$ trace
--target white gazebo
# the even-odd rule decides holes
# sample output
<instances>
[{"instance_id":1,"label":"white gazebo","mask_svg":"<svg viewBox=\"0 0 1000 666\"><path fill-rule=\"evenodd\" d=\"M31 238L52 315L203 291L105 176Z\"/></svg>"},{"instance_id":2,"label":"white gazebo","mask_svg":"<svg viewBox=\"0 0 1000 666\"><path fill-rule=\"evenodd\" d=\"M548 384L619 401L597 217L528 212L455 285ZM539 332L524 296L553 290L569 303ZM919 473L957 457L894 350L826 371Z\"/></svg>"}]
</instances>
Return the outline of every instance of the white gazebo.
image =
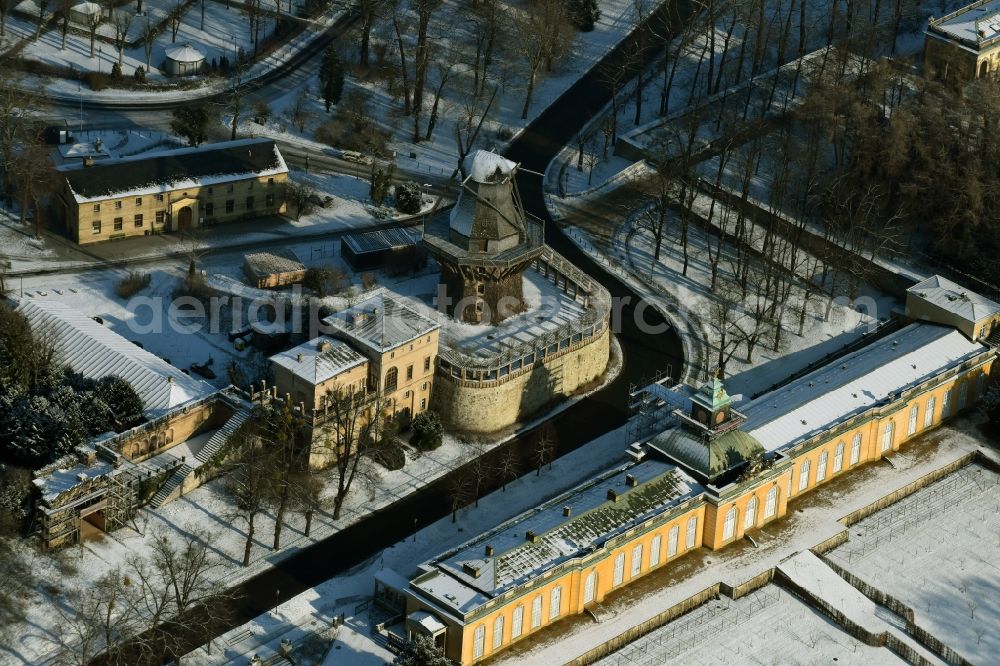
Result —
<instances>
[{"instance_id":1,"label":"white gazebo","mask_svg":"<svg viewBox=\"0 0 1000 666\"><path fill-rule=\"evenodd\" d=\"M166 49L165 53L166 57L166 71L171 76L186 76L200 73L205 61L205 54L188 44L184 44Z\"/></svg>"}]
</instances>

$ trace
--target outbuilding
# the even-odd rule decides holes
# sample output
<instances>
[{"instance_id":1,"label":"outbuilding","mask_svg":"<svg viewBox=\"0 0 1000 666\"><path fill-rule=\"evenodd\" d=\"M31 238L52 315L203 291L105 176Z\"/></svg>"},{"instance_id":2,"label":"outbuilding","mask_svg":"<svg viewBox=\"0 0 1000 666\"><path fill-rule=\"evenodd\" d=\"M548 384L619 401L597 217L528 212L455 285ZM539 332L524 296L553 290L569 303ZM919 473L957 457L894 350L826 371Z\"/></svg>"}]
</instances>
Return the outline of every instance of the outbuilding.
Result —
<instances>
[{"instance_id":1,"label":"outbuilding","mask_svg":"<svg viewBox=\"0 0 1000 666\"><path fill-rule=\"evenodd\" d=\"M169 76L188 76L200 73L204 65L206 54L186 43L185 44L169 48L165 50L166 60L166 71Z\"/></svg>"},{"instance_id":2,"label":"outbuilding","mask_svg":"<svg viewBox=\"0 0 1000 666\"><path fill-rule=\"evenodd\" d=\"M384 266L387 259L395 253L413 251L417 248L418 238L416 234L406 229L397 227L370 231L345 234L341 240L341 254L345 261L356 271L377 269Z\"/></svg>"},{"instance_id":3,"label":"outbuilding","mask_svg":"<svg viewBox=\"0 0 1000 666\"><path fill-rule=\"evenodd\" d=\"M277 248L259 252L246 255L244 261L244 271L252 286L259 288L271 288L289 285L302 282L305 276L306 269L292 250L287 248Z\"/></svg>"}]
</instances>

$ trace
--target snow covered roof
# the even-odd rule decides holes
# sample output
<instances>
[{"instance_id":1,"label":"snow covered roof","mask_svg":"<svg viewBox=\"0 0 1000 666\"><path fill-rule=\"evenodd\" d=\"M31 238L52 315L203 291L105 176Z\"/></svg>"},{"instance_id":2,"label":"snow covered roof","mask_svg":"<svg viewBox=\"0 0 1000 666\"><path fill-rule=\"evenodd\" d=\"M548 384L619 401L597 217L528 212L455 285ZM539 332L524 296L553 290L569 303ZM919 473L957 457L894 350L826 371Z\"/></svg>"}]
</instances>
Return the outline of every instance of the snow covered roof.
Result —
<instances>
[{"instance_id":1,"label":"snow covered roof","mask_svg":"<svg viewBox=\"0 0 1000 666\"><path fill-rule=\"evenodd\" d=\"M742 429L761 442L770 451L784 448L805 440L875 406L889 402L894 396L988 350L985 345L971 341L957 329L926 323L913 323L901 330L752 401L740 410L748 417Z\"/></svg>"},{"instance_id":2,"label":"snow covered roof","mask_svg":"<svg viewBox=\"0 0 1000 666\"><path fill-rule=\"evenodd\" d=\"M66 179L76 201L82 203L132 196L161 193L187 188L193 188L225 183L242 178L259 177L287 173L288 169L275 141L265 138L253 138L178 149L150 152L137 156L102 161L92 166L64 165L58 168Z\"/></svg>"},{"instance_id":3,"label":"snow covered roof","mask_svg":"<svg viewBox=\"0 0 1000 666\"><path fill-rule=\"evenodd\" d=\"M400 248L416 245L417 239L412 232L404 228L394 227L390 228L351 233L342 236L342 242L348 246L353 253L357 255Z\"/></svg>"},{"instance_id":4,"label":"snow covered roof","mask_svg":"<svg viewBox=\"0 0 1000 666\"><path fill-rule=\"evenodd\" d=\"M190 45L190 44L186 43L181 45L165 49L165 54L168 59L181 63L197 63L205 60L205 54Z\"/></svg>"},{"instance_id":5,"label":"snow covered roof","mask_svg":"<svg viewBox=\"0 0 1000 666\"><path fill-rule=\"evenodd\" d=\"M932 17L928 23L932 31L957 40L977 48L982 43L1000 36L1000 0L980 0L937 19Z\"/></svg>"},{"instance_id":6,"label":"snow covered roof","mask_svg":"<svg viewBox=\"0 0 1000 666\"><path fill-rule=\"evenodd\" d=\"M111 375L119 376L130 384L143 401L147 418L154 418L178 406L213 393L216 389L207 383L188 376L158 357L132 343L79 311L62 303L25 300L17 308L28 320L35 333L49 336L60 361L85 377L96 379Z\"/></svg>"},{"instance_id":7,"label":"snow covered roof","mask_svg":"<svg viewBox=\"0 0 1000 666\"><path fill-rule=\"evenodd\" d=\"M442 607L464 614L513 587L536 578L540 573L568 560L603 546L606 541L657 515L668 512L683 501L697 495L703 489L677 467L656 459L647 459L642 462L621 468L591 480L527 512L435 559L429 572L416 578L411 585L431 597ZM634 477L635 485L629 485L628 476ZM617 499L608 497L613 492Z\"/></svg>"},{"instance_id":8,"label":"snow covered roof","mask_svg":"<svg viewBox=\"0 0 1000 666\"><path fill-rule=\"evenodd\" d=\"M334 314L324 319L324 323L339 330L351 339L379 353L383 353L428 334L440 328L439 324L424 316L395 298L388 296L384 292L375 295L357 305Z\"/></svg>"},{"instance_id":9,"label":"snow covered roof","mask_svg":"<svg viewBox=\"0 0 1000 666\"><path fill-rule=\"evenodd\" d=\"M649 445L705 479L712 479L763 452L763 446L751 435L737 428L716 437L706 440L701 438L695 433L682 425L659 434L651 441Z\"/></svg>"},{"instance_id":10,"label":"snow covered roof","mask_svg":"<svg viewBox=\"0 0 1000 666\"><path fill-rule=\"evenodd\" d=\"M321 336L317 338L275 355L268 359L274 364L285 368L295 375L314 385L324 382L350 369L367 362L366 358L343 341L327 336Z\"/></svg>"},{"instance_id":11,"label":"snow covered roof","mask_svg":"<svg viewBox=\"0 0 1000 666\"><path fill-rule=\"evenodd\" d=\"M934 275L908 289L907 293L955 315L973 324L1000 313L1000 304L969 290L954 282L938 275Z\"/></svg>"},{"instance_id":12,"label":"snow covered roof","mask_svg":"<svg viewBox=\"0 0 1000 666\"><path fill-rule=\"evenodd\" d=\"M466 156L463 162L463 169L467 178L479 183L497 182L510 177L517 168L517 164L492 151L478 150ZM496 177L499 169L500 178Z\"/></svg>"},{"instance_id":13,"label":"snow covered roof","mask_svg":"<svg viewBox=\"0 0 1000 666\"><path fill-rule=\"evenodd\" d=\"M102 9L100 5L96 3L88 1L84 1L73 5L70 10L73 12L86 15L96 15L101 13Z\"/></svg>"},{"instance_id":14,"label":"snow covered roof","mask_svg":"<svg viewBox=\"0 0 1000 666\"><path fill-rule=\"evenodd\" d=\"M448 628L434 615L426 611L420 610L410 614L407 619L412 623L421 626L429 635L434 635Z\"/></svg>"},{"instance_id":15,"label":"snow covered roof","mask_svg":"<svg viewBox=\"0 0 1000 666\"><path fill-rule=\"evenodd\" d=\"M246 267L257 277L263 277L276 274L304 271L305 267L294 252L288 248L275 248L269 250L248 254L244 258Z\"/></svg>"}]
</instances>

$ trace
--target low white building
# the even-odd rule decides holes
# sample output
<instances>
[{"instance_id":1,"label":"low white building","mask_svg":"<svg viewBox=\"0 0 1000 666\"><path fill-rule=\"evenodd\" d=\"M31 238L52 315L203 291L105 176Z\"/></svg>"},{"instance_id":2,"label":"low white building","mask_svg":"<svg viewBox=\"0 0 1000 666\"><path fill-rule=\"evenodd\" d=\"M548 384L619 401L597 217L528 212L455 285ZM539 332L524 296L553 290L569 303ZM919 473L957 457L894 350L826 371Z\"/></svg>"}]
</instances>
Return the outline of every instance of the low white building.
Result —
<instances>
[{"instance_id":1,"label":"low white building","mask_svg":"<svg viewBox=\"0 0 1000 666\"><path fill-rule=\"evenodd\" d=\"M166 60L166 73L171 76L187 76L200 74L205 62L205 53L186 43L181 45L167 48L165 52Z\"/></svg>"}]
</instances>

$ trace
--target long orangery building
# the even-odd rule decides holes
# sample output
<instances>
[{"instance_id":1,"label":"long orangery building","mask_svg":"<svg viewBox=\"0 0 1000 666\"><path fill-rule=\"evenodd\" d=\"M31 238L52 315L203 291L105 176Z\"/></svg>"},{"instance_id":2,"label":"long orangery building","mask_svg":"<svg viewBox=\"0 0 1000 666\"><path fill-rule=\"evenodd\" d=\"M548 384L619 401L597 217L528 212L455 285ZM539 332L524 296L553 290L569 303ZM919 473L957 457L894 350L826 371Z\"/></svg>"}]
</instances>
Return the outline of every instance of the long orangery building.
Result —
<instances>
[{"instance_id":1,"label":"long orangery building","mask_svg":"<svg viewBox=\"0 0 1000 666\"><path fill-rule=\"evenodd\" d=\"M983 394L1000 335L1000 306L936 275L908 290L907 324L862 348L738 407L726 392L721 372L699 389L654 385L647 390L669 416L664 427L630 446L631 462L609 471L421 565L404 591L408 633L431 636L450 658L464 665L485 659L560 619L580 613L622 586L698 548L720 549L786 514L790 501L859 466L879 460L970 406Z\"/></svg>"}]
</instances>

